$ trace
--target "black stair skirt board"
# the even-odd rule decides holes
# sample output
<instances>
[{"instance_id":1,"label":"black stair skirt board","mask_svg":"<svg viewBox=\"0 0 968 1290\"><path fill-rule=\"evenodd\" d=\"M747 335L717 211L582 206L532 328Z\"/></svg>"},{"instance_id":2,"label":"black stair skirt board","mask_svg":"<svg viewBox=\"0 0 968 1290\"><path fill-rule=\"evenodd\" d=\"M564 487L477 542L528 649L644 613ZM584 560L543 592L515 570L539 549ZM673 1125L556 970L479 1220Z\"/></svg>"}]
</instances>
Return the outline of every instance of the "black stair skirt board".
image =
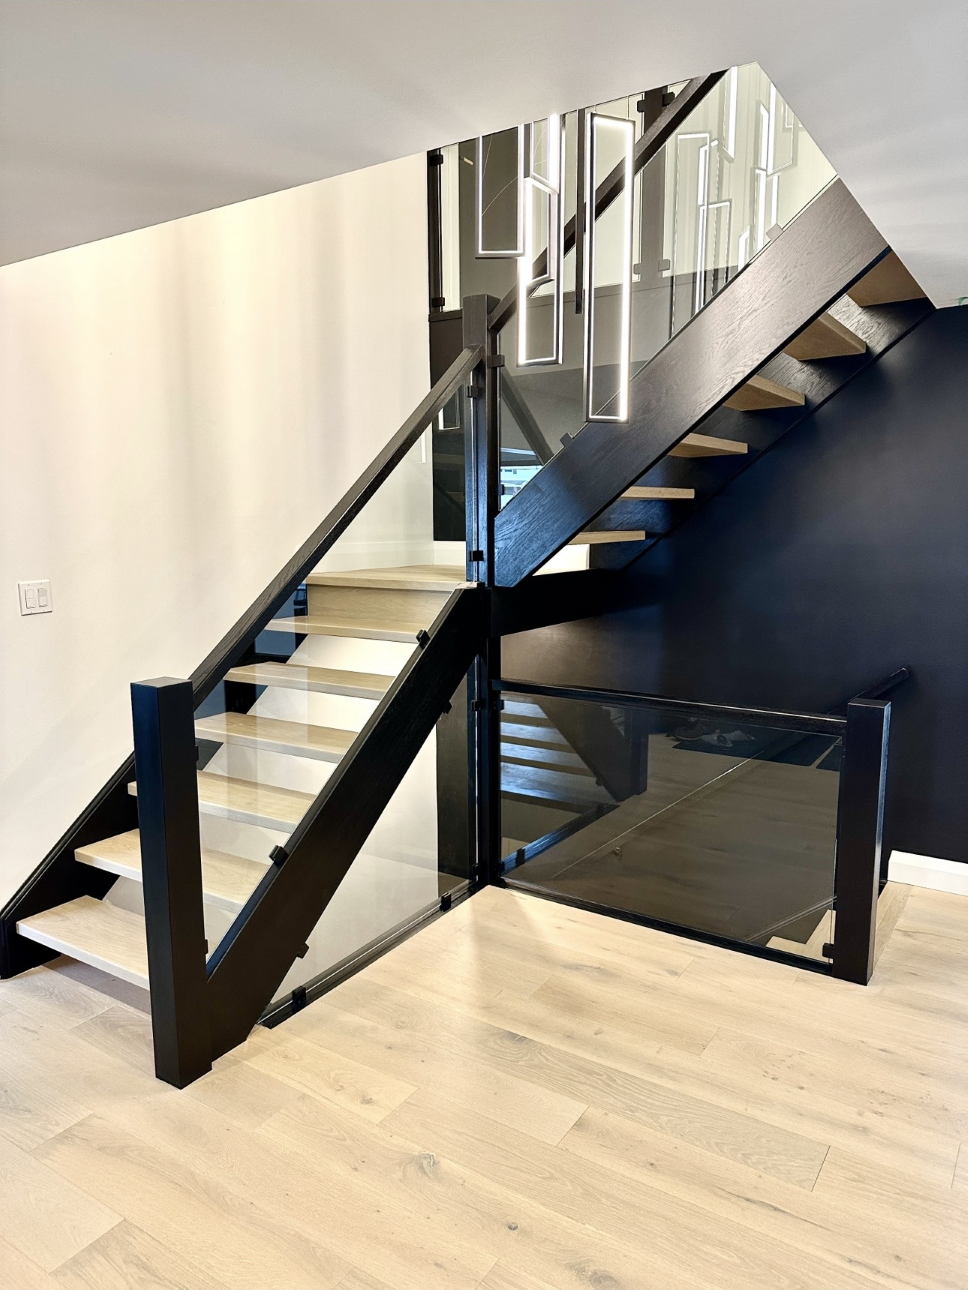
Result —
<instances>
[{"instance_id":1,"label":"black stair skirt board","mask_svg":"<svg viewBox=\"0 0 968 1290\"><path fill-rule=\"evenodd\" d=\"M638 480L688 433L699 428L707 434L709 416L786 345L806 324L833 305L847 289L887 252L887 245L839 179L834 181L762 252L637 374L631 384L630 424L589 423L495 518L496 580L502 587L518 584L612 504L631 483Z\"/></svg>"},{"instance_id":2,"label":"black stair skirt board","mask_svg":"<svg viewBox=\"0 0 968 1290\"><path fill-rule=\"evenodd\" d=\"M926 298L863 309L844 296L829 311L866 341L868 349L863 355L802 363L781 352L761 370L773 380L804 390L807 400L805 407L746 413L720 406L703 424L700 432L748 443L750 451L744 456L693 458L665 458L636 482L696 489L696 500L676 502L643 502L635 504L637 521L648 533L646 541L637 545L636 550L592 549L590 563L595 569L617 570L628 566L668 533L674 530L746 468L751 466L786 433L807 419L812 413L935 311ZM609 520L628 504L621 501L604 513Z\"/></svg>"}]
</instances>

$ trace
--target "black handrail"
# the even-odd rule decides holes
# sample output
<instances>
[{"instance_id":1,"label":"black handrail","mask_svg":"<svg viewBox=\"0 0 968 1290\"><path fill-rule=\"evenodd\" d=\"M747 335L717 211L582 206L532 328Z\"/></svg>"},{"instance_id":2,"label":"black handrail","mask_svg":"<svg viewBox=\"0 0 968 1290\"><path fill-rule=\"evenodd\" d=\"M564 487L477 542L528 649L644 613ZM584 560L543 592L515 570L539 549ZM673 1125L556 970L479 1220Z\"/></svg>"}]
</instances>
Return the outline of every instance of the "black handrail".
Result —
<instances>
[{"instance_id":1,"label":"black handrail","mask_svg":"<svg viewBox=\"0 0 968 1290\"><path fill-rule=\"evenodd\" d=\"M846 718L828 714L804 713L785 710L729 705L719 705L643 693L590 687L567 687L506 680L493 681L493 689L502 691L568 699L584 700L619 706L664 710L711 720L722 719L753 722L774 728L799 732L828 734L835 737L843 734L847 725Z\"/></svg>"},{"instance_id":2,"label":"black handrail","mask_svg":"<svg viewBox=\"0 0 968 1290\"><path fill-rule=\"evenodd\" d=\"M666 107L635 144L633 154L633 175L637 174L659 152L683 121L723 78L725 70L708 75L692 78ZM605 178L596 190L595 205L595 217L600 217L624 188L624 163L619 163ZM518 288L516 283L491 313L488 320L489 329L497 331L504 327L516 311L518 304ZM581 221L574 216L565 225L564 232L563 255L575 247ZM535 262L533 277L540 277L543 272L547 252L542 252Z\"/></svg>"},{"instance_id":3,"label":"black handrail","mask_svg":"<svg viewBox=\"0 0 968 1290\"><path fill-rule=\"evenodd\" d=\"M910 668L905 666L900 668L872 686L854 696L854 701L861 700L873 700L882 698L902 684L912 678L912 672Z\"/></svg>"},{"instance_id":4,"label":"black handrail","mask_svg":"<svg viewBox=\"0 0 968 1290\"><path fill-rule=\"evenodd\" d=\"M482 355L482 347L466 347L400 428L298 550L191 675L197 705L213 690L247 645L251 643L305 579L374 495L428 426L465 382Z\"/></svg>"}]
</instances>

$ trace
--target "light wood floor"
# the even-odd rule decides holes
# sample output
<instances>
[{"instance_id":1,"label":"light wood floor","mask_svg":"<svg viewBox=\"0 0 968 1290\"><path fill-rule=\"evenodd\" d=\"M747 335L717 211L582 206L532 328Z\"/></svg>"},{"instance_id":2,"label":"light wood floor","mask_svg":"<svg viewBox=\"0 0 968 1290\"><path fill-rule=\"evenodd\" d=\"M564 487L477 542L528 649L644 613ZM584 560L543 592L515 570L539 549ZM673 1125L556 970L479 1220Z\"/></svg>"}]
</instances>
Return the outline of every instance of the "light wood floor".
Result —
<instances>
[{"instance_id":1,"label":"light wood floor","mask_svg":"<svg viewBox=\"0 0 968 1290\"><path fill-rule=\"evenodd\" d=\"M285 1287L415 1287L547 1288L802 1287L967 1287L968 1259L968 900L920 890L894 893L899 918L868 990L506 891L488 888L279 1028L260 1031L191 1089L180 1093L152 1080L140 994L118 1002L66 960L0 985L0 1287Z\"/></svg>"}]
</instances>

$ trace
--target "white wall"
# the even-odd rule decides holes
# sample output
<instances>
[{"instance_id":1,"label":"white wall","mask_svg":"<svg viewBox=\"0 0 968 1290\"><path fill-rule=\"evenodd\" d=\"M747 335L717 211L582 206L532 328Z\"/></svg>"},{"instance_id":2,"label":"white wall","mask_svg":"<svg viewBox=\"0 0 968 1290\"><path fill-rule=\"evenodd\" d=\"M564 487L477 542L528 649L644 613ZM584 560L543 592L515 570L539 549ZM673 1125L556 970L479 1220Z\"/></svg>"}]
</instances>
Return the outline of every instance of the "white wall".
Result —
<instances>
[{"instance_id":1,"label":"white wall","mask_svg":"<svg viewBox=\"0 0 968 1290\"><path fill-rule=\"evenodd\" d=\"M186 676L238 617L425 394L429 383L426 316L425 163L417 156L0 269L0 900L16 889L131 748L128 682L161 674ZM20 618L16 582L51 578L54 613Z\"/></svg>"}]
</instances>

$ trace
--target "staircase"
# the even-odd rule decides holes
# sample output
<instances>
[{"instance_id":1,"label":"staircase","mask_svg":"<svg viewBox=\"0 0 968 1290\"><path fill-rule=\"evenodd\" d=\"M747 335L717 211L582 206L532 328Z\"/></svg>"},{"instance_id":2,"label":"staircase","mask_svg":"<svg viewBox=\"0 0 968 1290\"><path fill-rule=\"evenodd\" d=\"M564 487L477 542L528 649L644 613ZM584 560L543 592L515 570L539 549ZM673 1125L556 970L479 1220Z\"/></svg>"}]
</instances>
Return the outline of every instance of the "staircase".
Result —
<instances>
[{"instance_id":1,"label":"staircase","mask_svg":"<svg viewBox=\"0 0 968 1290\"><path fill-rule=\"evenodd\" d=\"M628 422L591 419L573 436L548 434L529 407L529 389L503 370L500 331L525 297L495 304L482 295L464 301L462 349L386 447L187 682L164 678L135 686L135 759L123 764L0 915L0 975L14 975L62 952L151 993L157 1072L171 1083L187 1084L245 1038L269 1007L296 1010L317 981L311 941L408 773L436 733L435 827L445 820L470 857L463 871L439 863L419 876L427 910L439 911L483 882L501 880L501 858L577 834L644 791L648 743L612 723L609 693L581 713L549 696L501 701L500 636L628 606L631 584L618 572L692 513L930 312L931 306L838 180L834 180L712 295L631 377ZM854 849L862 858L859 893L839 904L835 935L854 938L841 975L864 981L864 889L876 863L869 798L860 793L866 815L855 830ZM324 964L329 973L349 972L426 912L418 900L394 926L348 932L346 954ZM866 784L883 767L889 706L868 710L859 695ZM636 145L637 160L654 154L686 112L673 102ZM451 487L440 490L423 437L439 428ZM587 570L547 573L548 560L569 547L587 548ZM443 490L448 526L460 525L460 553L443 551L435 523ZM501 408L522 427L532 455L500 444ZM376 906L403 873L396 858L366 890ZM588 204L598 214L622 192L611 175ZM801 943L784 927L770 932L809 949L822 932L814 925ZM801 730L800 714L779 713L780 729ZM461 429L438 419L456 405ZM721 76L689 84L698 96ZM832 718L806 714L807 731ZM288 975L308 955L304 974Z\"/></svg>"},{"instance_id":2,"label":"staircase","mask_svg":"<svg viewBox=\"0 0 968 1290\"><path fill-rule=\"evenodd\" d=\"M544 463L531 453L532 474L525 486L509 489L496 524L499 578L513 583L534 559L543 562L553 555L554 534L580 522L580 531L566 541L568 545L591 544L590 567L615 570L624 567L685 520L742 471L933 310L919 286L890 250L869 271L790 337L777 330L765 344L776 343L780 352L748 376L727 398L711 389L708 405L700 395L691 416L703 429L689 430L661 451L657 401L672 396L687 364L675 361L677 347L720 312L723 323L699 345L727 346L722 334L733 330L737 349L745 348L747 304L734 300L728 287L632 381L633 421L641 430L633 439L611 426L591 423ZM616 497L596 511L594 493L604 456L608 461L606 488L619 487ZM769 266L769 255L784 251L783 238L797 232L797 221L737 280ZM834 202L839 195L830 191L814 203ZM650 440L657 444L646 470L638 469L651 456ZM636 421L636 397L643 407ZM567 496L567 520L560 502ZM587 486L576 491L579 477ZM877 255L875 236L869 243ZM770 310L762 309L764 324Z\"/></svg>"},{"instance_id":3,"label":"staircase","mask_svg":"<svg viewBox=\"0 0 968 1290\"><path fill-rule=\"evenodd\" d=\"M280 843L293 832L318 794L291 786L308 782L320 786L349 750L377 701L386 694L420 633L427 630L452 592L465 584L462 569L443 566L412 566L386 569L311 573L307 577L307 614L271 619L265 630L300 642L286 662L264 660L228 669L216 710L197 717L194 730L201 746L212 745L205 768L196 773L203 837L223 820L242 827L222 832L236 839L237 851L202 846L202 881L208 928L225 928L224 914L238 915L271 865L265 829ZM18 920L17 934L43 947L71 957L136 986L148 988L148 965L144 916L121 905L85 895ZM76 847L73 857L81 864L140 885L142 866L139 830L133 829ZM388 671L357 671L355 665L372 661ZM137 797L137 781L130 782L127 792ZM290 719L300 709L305 719ZM236 710L240 697L247 710Z\"/></svg>"}]
</instances>

